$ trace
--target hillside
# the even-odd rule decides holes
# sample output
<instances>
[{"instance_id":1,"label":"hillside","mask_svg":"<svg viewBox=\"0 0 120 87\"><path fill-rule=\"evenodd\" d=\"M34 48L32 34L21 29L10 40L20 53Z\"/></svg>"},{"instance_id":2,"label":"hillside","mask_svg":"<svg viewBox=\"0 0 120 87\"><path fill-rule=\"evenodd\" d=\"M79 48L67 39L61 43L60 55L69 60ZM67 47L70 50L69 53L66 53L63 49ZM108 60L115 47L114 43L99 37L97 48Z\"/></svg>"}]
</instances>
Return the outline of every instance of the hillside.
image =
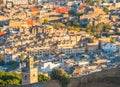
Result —
<instances>
[{"instance_id":1,"label":"hillside","mask_svg":"<svg viewBox=\"0 0 120 87\"><path fill-rule=\"evenodd\" d=\"M120 68L115 68L117 69L112 69L100 72L96 73L86 76L79 78L73 78L70 83L68 87L120 87Z\"/></svg>"}]
</instances>

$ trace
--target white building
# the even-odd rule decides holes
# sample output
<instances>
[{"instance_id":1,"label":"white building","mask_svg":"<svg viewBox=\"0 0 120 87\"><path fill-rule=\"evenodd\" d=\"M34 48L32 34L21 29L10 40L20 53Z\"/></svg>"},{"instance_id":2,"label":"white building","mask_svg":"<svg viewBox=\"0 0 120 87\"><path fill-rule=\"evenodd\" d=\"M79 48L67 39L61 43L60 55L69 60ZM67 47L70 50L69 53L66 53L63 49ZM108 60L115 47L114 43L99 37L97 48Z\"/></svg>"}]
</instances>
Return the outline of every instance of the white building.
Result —
<instances>
[{"instance_id":1,"label":"white building","mask_svg":"<svg viewBox=\"0 0 120 87\"><path fill-rule=\"evenodd\" d=\"M4 5L6 5L8 1L9 2L13 2L14 6L15 5L27 4L25 5L29 4L29 0L4 0Z\"/></svg>"},{"instance_id":2,"label":"white building","mask_svg":"<svg viewBox=\"0 0 120 87\"><path fill-rule=\"evenodd\" d=\"M28 4L28 1L30 0L12 0L13 2L13 4L18 5L24 4Z\"/></svg>"},{"instance_id":3,"label":"white building","mask_svg":"<svg viewBox=\"0 0 120 87\"><path fill-rule=\"evenodd\" d=\"M114 52L118 50L118 48L115 43L103 43L102 46L103 51L110 52Z\"/></svg>"},{"instance_id":4,"label":"white building","mask_svg":"<svg viewBox=\"0 0 120 87\"><path fill-rule=\"evenodd\" d=\"M79 66L84 65L88 65L89 63L89 61L82 61L78 62L78 64Z\"/></svg>"},{"instance_id":5,"label":"white building","mask_svg":"<svg viewBox=\"0 0 120 87\"><path fill-rule=\"evenodd\" d=\"M42 64L44 65L41 67L41 71L45 73L47 73L51 71L53 71L51 70L57 68L61 66L61 63L57 63L47 62Z\"/></svg>"},{"instance_id":6,"label":"white building","mask_svg":"<svg viewBox=\"0 0 120 87\"><path fill-rule=\"evenodd\" d=\"M11 61L15 61L19 62L20 60L20 54L18 53L14 54L5 54L4 57L4 62L6 63Z\"/></svg>"}]
</instances>

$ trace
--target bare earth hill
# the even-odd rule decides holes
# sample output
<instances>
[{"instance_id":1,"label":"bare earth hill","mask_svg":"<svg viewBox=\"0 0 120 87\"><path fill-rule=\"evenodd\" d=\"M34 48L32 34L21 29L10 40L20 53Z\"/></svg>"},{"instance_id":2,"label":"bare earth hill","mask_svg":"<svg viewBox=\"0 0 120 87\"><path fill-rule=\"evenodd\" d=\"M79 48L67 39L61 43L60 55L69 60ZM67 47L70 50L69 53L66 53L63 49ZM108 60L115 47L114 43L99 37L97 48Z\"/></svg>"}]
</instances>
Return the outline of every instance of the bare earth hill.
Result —
<instances>
[{"instance_id":1,"label":"bare earth hill","mask_svg":"<svg viewBox=\"0 0 120 87\"><path fill-rule=\"evenodd\" d=\"M90 75L79 78L73 78L68 86L69 87L120 87L120 68L115 68L117 69L113 69L102 71L103 72L94 73Z\"/></svg>"}]
</instances>

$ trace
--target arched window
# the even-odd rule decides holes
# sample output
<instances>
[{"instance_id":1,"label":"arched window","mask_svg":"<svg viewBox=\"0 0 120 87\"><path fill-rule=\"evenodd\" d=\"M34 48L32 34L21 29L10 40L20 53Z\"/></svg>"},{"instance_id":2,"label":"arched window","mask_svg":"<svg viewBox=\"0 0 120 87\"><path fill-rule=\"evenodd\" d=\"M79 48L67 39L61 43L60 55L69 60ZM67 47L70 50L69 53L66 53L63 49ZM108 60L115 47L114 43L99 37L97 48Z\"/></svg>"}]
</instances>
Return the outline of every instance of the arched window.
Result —
<instances>
[{"instance_id":1,"label":"arched window","mask_svg":"<svg viewBox=\"0 0 120 87\"><path fill-rule=\"evenodd\" d=\"M24 78L25 78L26 81L27 79L27 75L26 74Z\"/></svg>"}]
</instances>

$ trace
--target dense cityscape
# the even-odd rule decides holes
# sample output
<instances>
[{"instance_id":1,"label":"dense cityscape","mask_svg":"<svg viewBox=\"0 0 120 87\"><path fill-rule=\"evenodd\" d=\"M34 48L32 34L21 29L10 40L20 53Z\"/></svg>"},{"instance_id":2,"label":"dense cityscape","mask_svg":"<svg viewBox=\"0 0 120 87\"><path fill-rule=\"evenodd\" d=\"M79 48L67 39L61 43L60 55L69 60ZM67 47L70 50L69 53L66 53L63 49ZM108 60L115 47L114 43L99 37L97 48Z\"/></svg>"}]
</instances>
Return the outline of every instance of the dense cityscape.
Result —
<instances>
[{"instance_id":1,"label":"dense cityscape","mask_svg":"<svg viewBox=\"0 0 120 87\"><path fill-rule=\"evenodd\" d=\"M0 86L15 85L26 85L41 82L46 82L52 80L58 80L62 87L67 87L70 78L74 78L86 76L97 72L106 71L106 70L120 67L120 0L0 0ZM37 87L53 87L51 86L34 86ZM33 87L32 85L27 87ZM22 86L25 87L27 86ZM108 87L110 86L105 86Z\"/></svg>"}]
</instances>

